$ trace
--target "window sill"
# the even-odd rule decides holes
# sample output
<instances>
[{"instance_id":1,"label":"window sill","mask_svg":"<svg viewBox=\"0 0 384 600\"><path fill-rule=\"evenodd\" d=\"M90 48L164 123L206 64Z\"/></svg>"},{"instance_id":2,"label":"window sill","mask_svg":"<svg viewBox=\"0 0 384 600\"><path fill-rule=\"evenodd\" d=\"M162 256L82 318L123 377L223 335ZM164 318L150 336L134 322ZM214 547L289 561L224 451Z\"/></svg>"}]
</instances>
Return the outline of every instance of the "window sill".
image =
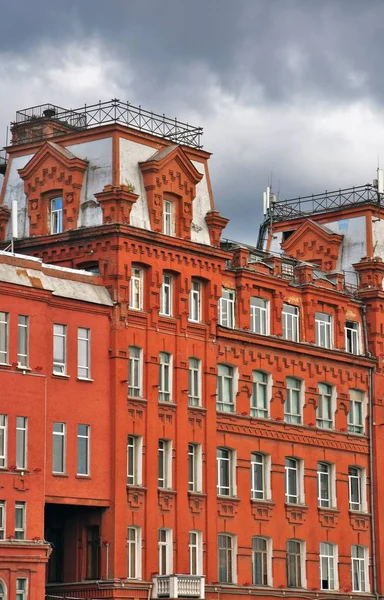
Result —
<instances>
[{"instance_id":1,"label":"window sill","mask_svg":"<svg viewBox=\"0 0 384 600\"><path fill-rule=\"evenodd\" d=\"M87 479L85 480L90 479L91 479L91 475L83 474L85 475L80 474L76 474L75 478L76 477L78 479L83 479L81 480Z\"/></svg>"},{"instance_id":2,"label":"window sill","mask_svg":"<svg viewBox=\"0 0 384 600\"><path fill-rule=\"evenodd\" d=\"M137 401L143 403L147 403L148 401L144 397L140 396L136 396L128 395L127 398L128 401Z\"/></svg>"},{"instance_id":3,"label":"window sill","mask_svg":"<svg viewBox=\"0 0 384 600\"><path fill-rule=\"evenodd\" d=\"M188 409L194 411L199 411L206 412L207 410L207 408L202 406L190 405L188 405Z\"/></svg>"},{"instance_id":4,"label":"window sill","mask_svg":"<svg viewBox=\"0 0 384 600\"><path fill-rule=\"evenodd\" d=\"M217 500L223 501L227 500L228 501L240 502L242 500L239 497L230 495L217 495Z\"/></svg>"},{"instance_id":5,"label":"window sill","mask_svg":"<svg viewBox=\"0 0 384 600\"><path fill-rule=\"evenodd\" d=\"M69 474L65 473L60 473L52 472L52 476L54 477L63 478L68 478L69 476Z\"/></svg>"},{"instance_id":6,"label":"window sill","mask_svg":"<svg viewBox=\"0 0 384 600\"><path fill-rule=\"evenodd\" d=\"M65 374L57 373L53 372L52 375L53 377L61 379L68 379L70 378L69 375Z\"/></svg>"},{"instance_id":7,"label":"window sill","mask_svg":"<svg viewBox=\"0 0 384 600\"><path fill-rule=\"evenodd\" d=\"M27 366L16 365L16 370L21 371L26 371L30 372L32 371L31 367Z\"/></svg>"},{"instance_id":8,"label":"window sill","mask_svg":"<svg viewBox=\"0 0 384 600\"><path fill-rule=\"evenodd\" d=\"M164 407L169 407L176 408L177 406L177 404L175 402L171 401L158 401L158 405Z\"/></svg>"},{"instance_id":9,"label":"window sill","mask_svg":"<svg viewBox=\"0 0 384 600\"><path fill-rule=\"evenodd\" d=\"M91 378L85 378L77 377L77 381L79 381L87 383L92 383L95 381Z\"/></svg>"}]
</instances>

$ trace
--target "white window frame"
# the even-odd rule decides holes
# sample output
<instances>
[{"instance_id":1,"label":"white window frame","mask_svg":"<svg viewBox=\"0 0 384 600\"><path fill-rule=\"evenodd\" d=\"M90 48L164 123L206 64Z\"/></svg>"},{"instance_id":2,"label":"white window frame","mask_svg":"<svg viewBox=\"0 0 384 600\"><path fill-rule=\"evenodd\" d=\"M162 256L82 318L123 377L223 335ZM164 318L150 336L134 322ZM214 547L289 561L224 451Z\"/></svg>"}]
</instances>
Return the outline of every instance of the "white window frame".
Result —
<instances>
[{"instance_id":1,"label":"white window frame","mask_svg":"<svg viewBox=\"0 0 384 600\"><path fill-rule=\"evenodd\" d=\"M168 528L159 528L158 533L158 572L160 576L172 574L173 570L173 534L172 529ZM164 562L164 570L163 567L163 559L165 559Z\"/></svg>"},{"instance_id":2,"label":"white window frame","mask_svg":"<svg viewBox=\"0 0 384 600\"><path fill-rule=\"evenodd\" d=\"M335 476L335 465L324 461L319 461L317 464L317 486L318 508L336 508L336 498L335 491L336 487ZM322 493L326 487L326 494Z\"/></svg>"},{"instance_id":3,"label":"white window frame","mask_svg":"<svg viewBox=\"0 0 384 600\"><path fill-rule=\"evenodd\" d=\"M350 465L348 468L348 480L349 502L349 510L353 512L367 512L367 492L366 471L365 469L355 465ZM358 500L352 501L353 493L354 489L357 484Z\"/></svg>"},{"instance_id":4,"label":"white window frame","mask_svg":"<svg viewBox=\"0 0 384 600\"><path fill-rule=\"evenodd\" d=\"M251 452L251 499L256 500L267 501L271 499L271 486L270 482L271 464L271 456L260 452ZM262 485L261 490L257 483L261 475Z\"/></svg>"},{"instance_id":5,"label":"white window frame","mask_svg":"<svg viewBox=\"0 0 384 600\"><path fill-rule=\"evenodd\" d=\"M4 414L0 414L0 468L7 468L7 461L8 439L8 416Z\"/></svg>"},{"instance_id":6,"label":"white window frame","mask_svg":"<svg viewBox=\"0 0 384 600\"><path fill-rule=\"evenodd\" d=\"M236 453L233 449L225 447L217 447L217 496L236 497ZM224 478L222 478L222 470L224 467L226 472ZM228 479L228 485L225 484L225 479ZM222 452L225 456L218 456Z\"/></svg>"},{"instance_id":7,"label":"white window frame","mask_svg":"<svg viewBox=\"0 0 384 600\"><path fill-rule=\"evenodd\" d=\"M218 552L218 579L219 583L228 584L237 584L237 539L236 535L227 532L223 532L218 534L218 540L217 544ZM220 553L225 552L225 569L227 573L227 577L225 577L225 581L220 579L220 566L221 558ZM220 546L220 542L225 538L230 541L230 546Z\"/></svg>"},{"instance_id":8,"label":"white window frame","mask_svg":"<svg viewBox=\"0 0 384 600\"><path fill-rule=\"evenodd\" d=\"M62 422L53 422L52 427L52 466L52 472L55 474L62 474L66 472L66 423ZM55 454L56 447L55 441L58 442L61 461L62 466L60 470L55 469ZM56 431L54 430L56 425Z\"/></svg>"},{"instance_id":9,"label":"white window frame","mask_svg":"<svg viewBox=\"0 0 384 600\"><path fill-rule=\"evenodd\" d=\"M53 373L56 375L66 375L67 371L67 326L62 324L54 323L53 326ZM55 356L56 352L55 345L57 345L57 355Z\"/></svg>"},{"instance_id":10,"label":"white window frame","mask_svg":"<svg viewBox=\"0 0 384 600\"><path fill-rule=\"evenodd\" d=\"M217 378L217 387L216 410L219 412L235 412L235 386L237 383L237 369L231 365L221 364L216 365L218 369Z\"/></svg>"},{"instance_id":11,"label":"white window frame","mask_svg":"<svg viewBox=\"0 0 384 600\"><path fill-rule=\"evenodd\" d=\"M304 504L304 468L303 461L295 457L285 457L285 503L288 504L296 504L294 505ZM295 490L291 486L292 478L289 476L294 473Z\"/></svg>"},{"instance_id":12,"label":"white window frame","mask_svg":"<svg viewBox=\"0 0 384 600\"><path fill-rule=\"evenodd\" d=\"M219 325L229 328L233 329L235 326L235 305L236 295L234 290L225 288L222 288L222 295L219 301Z\"/></svg>"},{"instance_id":13,"label":"white window frame","mask_svg":"<svg viewBox=\"0 0 384 600\"><path fill-rule=\"evenodd\" d=\"M82 477L86 477L90 476L90 467L91 455L90 451L91 445L90 446L91 427L89 424L85 424L79 423L77 426L77 476ZM84 440L82 439L86 440L85 445L86 452L85 461L85 472L80 472L79 466L80 452L80 440ZM86 433L80 433L80 427L86 427Z\"/></svg>"},{"instance_id":14,"label":"white window frame","mask_svg":"<svg viewBox=\"0 0 384 600\"><path fill-rule=\"evenodd\" d=\"M326 429L330 429L334 428L335 401L335 387L325 383L318 383L318 404L316 412L316 423L317 427ZM327 417L327 405L329 405L330 412L331 418Z\"/></svg>"},{"instance_id":15,"label":"white window frame","mask_svg":"<svg viewBox=\"0 0 384 600\"><path fill-rule=\"evenodd\" d=\"M173 314L173 281L174 279L172 275L168 273L164 273L161 287L160 302L160 310L159 314L163 316L171 317Z\"/></svg>"},{"instance_id":16,"label":"white window frame","mask_svg":"<svg viewBox=\"0 0 384 600\"><path fill-rule=\"evenodd\" d=\"M166 352L160 352L159 357L159 387L158 402L172 403L172 393L173 373L172 364L173 362L171 354Z\"/></svg>"},{"instance_id":17,"label":"white window frame","mask_svg":"<svg viewBox=\"0 0 384 600\"><path fill-rule=\"evenodd\" d=\"M203 575L203 535L201 531L195 530L190 530L189 533L189 574L199 576Z\"/></svg>"},{"instance_id":18,"label":"white window frame","mask_svg":"<svg viewBox=\"0 0 384 600\"><path fill-rule=\"evenodd\" d=\"M355 389L350 389L350 397L348 417L348 432L359 435L364 435L365 431L366 407L366 402L365 393L359 390ZM359 408L357 411L357 406Z\"/></svg>"},{"instance_id":19,"label":"white window frame","mask_svg":"<svg viewBox=\"0 0 384 600\"><path fill-rule=\"evenodd\" d=\"M130 284L129 305L129 309L141 311L143 310L143 288L144 276L143 269L135 265L132 265L131 272Z\"/></svg>"},{"instance_id":20,"label":"white window frame","mask_svg":"<svg viewBox=\"0 0 384 600\"><path fill-rule=\"evenodd\" d=\"M189 492L196 493L202 492L202 445L197 443L188 443L188 488Z\"/></svg>"},{"instance_id":21,"label":"white window frame","mask_svg":"<svg viewBox=\"0 0 384 600\"><path fill-rule=\"evenodd\" d=\"M188 405L191 407L197 407L201 406L202 393L201 388L202 388L201 365L201 360L194 357L189 357L188 384Z\"/></svg>"},{"instance_id":22,"label":"white window frame","mask_svg":"<svg viewBox=\"0 0 384 600\"><path fill-rule=\"evenodd\" d=\"M143 358L142 348L135 346L129 346L128 371L128 397L143 397L142 389L143 369Z\"/></svg>"},{"instance_id":23,"label":"white window frame","mask_svg":"<svg viewBox=\"0 0 384 600\"><path fill-rule=\"evenodd\" d=\"M7 587L4 581L0 577L0 600L7 600Z\"/></svg>"},{"instance_id":24,"label":"white window frame","mask_svg":"<svg viewBox=\"0 0 384 600\"><path fill-rule=\"evenodd\" d=\"M16 469L21 470L27 470L28 446L28 418L23 416L17 416L16 419Z\"/></svg>"},{"instance_id":25,"label":"white window frame","mask_svg":"<svg viewBox=\"0 0 384 600\"><path fill-rule=\"evenodd\" d=\"M319 311L315 313L315 333L316 345L328 349L332 349L333 345L333 319L331 314Z\"/></svg>"},{"instance_id":26,"label":"white window frame","mask_svg":"<svg viewBox=\"0 0 384 600\"><path fill-rule=\"evenodd\" d=\"M18 315L18 352L17 356L18 362L18 366L21 367L28 368L29 364L29 317L26 315ZM23 348L26 351L22 352Z\"/></svg>"},{"instance_id":27,"label":"white window frame","mask_svg":"<svg viewBox=\"0 0 384 600\"><path fill-rule=\"evenodd\" d=\"M319 564L320 568L320 590L338 590L338 574L337 545L329 542L321 542L319 546L319 556L320 560ZM328 585L324 585L326 581L329 581ZM327 574L329 578L326 578Z\"/></svg>"},{"instance_id":28,"label":"white window frame","mask_svg":"<svg viewBox=\"0 0 384 600\"><path fill-rule=\"evenodd\" d=\"M295 377L286 377L286 397L284 405L284 421L287 423L298 424L302 424L303 420L303 407L304 385L304 381L299 379ZM294 397L293 394L298 395L299 412L293 412Z\"/></svg>"},{"instance_id":29,"label":"white window frame","mask_svg":"<svg viewBox=\"0 0 384 600\"><path fill-rule=\"evenodd\" d=\"M5 540L6 538L6 501L4 500L0 500L0 540Z\"/></svg>"},{"instance_id":30,"label":"white window frame","mask_svg":"<svg viewBox=\"0 0 384 600\"><path fill-rule=\"evenodd\" d=\"M202 282L195 279L192 279L190 292L189 297L189 321L196 322L198 323L202 321Z\"/></svg>"},{"instance_id":31,"label":"white window frame","mask_svg":"<svg viewBox=\"0 0 384 600\"><path fill-rule=\"evenodd\" d=\"M358 355L361 354L361 345L360 324L359 322L347 320L345 326L345 346L346 352Z\"/></svg>"},{"instance_id":32,"label":"white window frame","mask_svg":"<svg viewBox=\"0 0 384 600\"><path fill-rule=\"evenodd\" d=\"M26 536L26 502L16 501L15 504L15 525L14 529L15 535L15 539L19 540L23 540L27 539ZM22 525L18 527L17 525L18 517L17 518L18 513L21 514L21 521Z\"/></svg>"},{"instance_id":33,"label":"white window frame","mask_svg":"<svg viewBox=\"0 0 384 600\"><path fill-rule=\"evenodd\" d=\"M77 338L78 344L77 348L78 352L78 361L77 370L78 378L87 380L91 379L91 332L90 328L78 327L77 334Z\"/></svg>"},{"instance_id":34,"label":"white window frame","mask_svg":"<svg viewBox=\"0 0 384 600\"><path fill-rule=\"evenodd\" d=\"M142 542L141 527L130 525L132 526L127 527L127 579L133 579L140 580L142 576L141 572L142 566L142 554L141 550Z\"/></svg>"},{"instance_id":35,"label":"white window frame","mask_svg":"<svg viewBox=\"0 0 384 600\"><path fill-rule=\"evenodd\" d=\"M261 335L269 335L269 301L263 298L254 296L250 300L250 328L252 332Z\"/></svg>"},{"instance_id":36,"label":"white window frame","mask_svg":"<svg viewBox=\"0 0 384 600\"><path fill-rule=\"evenodd\" d=\"M299 326L300 320L300 311L299 307L287 303L283 303L282 318L282 334L284 339L296 342L300 342L300 330Z\"/></svg>"},{"instance_id":37,"label":"white window frame","mask_svg":"<svg viewBox=\"0 0 384 600\"><path fill-rule=\"evenodd\" d=\"M163 204L162 227L163 234L171 236L175 236L175 212L174 201L164 197Z\"/></svg>"},{"instance_id":38,"label":"white window frame","mask_svg":"<svg viewBox=\"0 0 384 600\"><path fill-rule=\"evenodd\" d=\"M369 573L369 563L368 548L361 545L352 545L351 550L351 568L352 590L354 592L370 592ZM354 556L354 554L363 554L363 556ZM355 574L357 574L357 583L356 581Z\"/></svg>"},{"instance_id":39,"label":"white window frame","mask_svg":"<svg viewBox=\"0 0 384 600\"><path fill-rule=\"evenodd\" d=\"M250 416L256 418L269 418L269 413L271 393L271 375L263 371L254 370L252 374L253 381L252 382L252 393L250 401Z\"/></svg>"},{"instance_id":40,"label":"white window frame","mask_svg":"<svg viewBox=\"0 0 384 600\"><path fill-rule=\"evenodd\" d=\"M27 600L28 596L28 579L26 578L17 578L16 581L16 600Z\"/></svg>"},{"instance_id":41,"label":"white window frame","mask_svg":"<svg viewBox=\"0 0 384 600\"><path fill-rule=\"evenodd\" d=\"M292 538L287 540L287 587L292 588L307 588L306 577L306 545L304 541ZM289 555L288 550L288 545L291 541L299 544L300 552L299 558L300 562L298 566L299 570L300 584L302 585L297 586L293 585L289 585L288 570L288 559ZM294 555L297 556L297 554Z\"/></svg>"},{"instance_id":42,"label":"white window frame","mask_svg":"<svg viewBox=\"0 0 384 600\"><path fill-rule=\"evenodd\" d=\"M264 536L252 536L252 585L262 586L266 586L273 587L272 570L272 539ZM257 581L256 574L256 554L262 554L261 565L261 572L262 578L265 582L261 583ZM265 550L263 549L261 550L255 547L258 540L262 540L265 544Z\"/></svg>"},{"instance_id":43,"label":"white window frame","mask_svg":"<svg viewBox=\"0 0 384 600\"><path fill-rule=\"evenodd\" d=\"M63 200L62 196L57 196L50 199L50 220L51 234L57 234L63 232ZM56 202L60 199L60 206L56 207Z\"/></svg>"},{"instance_id":44,"label":"white window frame","mask_svg":"<svg viewBox=\"0 0 384 600\"><path fill-rule=\"evenodd\" d=\"M127 485L138 486L142 486L142 459L143 437L141 436L129 434L127 437Z\"/></svg>"},{"instance_id":45,"label":"white window frame","mask_svg":"<svg viewBox=\"0 0 384 600\"><path fill-rule=\"evenodd\" d=\"M172 440L164 439L158 439L158 489L172 489Z\"/></svg>"},{"instance_id":46,"label":"white window frame","mask_svg":"<svg viewBox=\"0 0 384 600\"><path fill-rule=\"evenodd\" d=\"M9 336L10 316L8 312L0 311L0 364L9 364Z\"/></svg>"}]
</instances>

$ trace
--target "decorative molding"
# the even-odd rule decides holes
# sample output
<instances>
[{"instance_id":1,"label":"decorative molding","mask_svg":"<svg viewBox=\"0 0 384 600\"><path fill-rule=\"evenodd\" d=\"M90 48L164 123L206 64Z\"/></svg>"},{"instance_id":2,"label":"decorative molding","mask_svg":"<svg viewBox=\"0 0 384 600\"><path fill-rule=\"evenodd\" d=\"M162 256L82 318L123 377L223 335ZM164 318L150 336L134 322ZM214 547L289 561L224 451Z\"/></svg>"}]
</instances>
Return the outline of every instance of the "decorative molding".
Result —
<instances>
[{"instance_id":1,"label":"decorative molding","mask_svg":"<svg viewBox=\"0 0 384 600\"><path fill-rule=\"evenodd\" d=\"M173 509L175 494L176 496L176 491L172 490L163 490L159 489L158 492L158 504L160 508L163 512L167 512Z\"/></svg>"},{"instance_id":2,"label":"decorative molding","mask_svg":"<svg viewBox=\"0 0 384 600\"><path fill-rule=\"evenodd\" d=\"M339 511L334 509L318 508L318 520L322 527L329 528L335 528L338 523Z\"/></svg>"},{"instance_id":3,"label":"decorative molding","mask_svg":"<svg viewBox=\"0 0 384 600\"><path fill-rule=\"evenodd\" d=\"M196 515L200 514L204 506L205 502L206 495L205 494L201 494L189 492L188 494L189 506L191 513L195 514Z\"/></svg>"},{"instance_id":4,"label":"decorative molding","mask_svg":"<svg viewBox=\"0 0 384 600\"><path fill-rule=\"evenodd\" d=\"M293 505L285 504L286 517L289 523L299 525L304 523L306 519L306 515L308 510L308 506L298 505Z\"/></svg>"},{"instance_id":5,"label":"decorative molding","mask_svg":"<svg viewBox=\"0 0 384 600\"><path fill-rule=\"evenodd\" d=\"M146 490L145 488L127 486L127 502L131 509L137 510L140 509L144 502Z\"/></svg>"},{"instance_id":6,"label":"decorative molding","mask_svg":"<svg viewBox=\"0 0 384 600\"><path fill-rule=\"evenodd\" d=\"M355 530L365 532L363 531L368 531L370 523L370 515L363 513L354 512L350 511L349 514L351 527Z\"/></svg>"},{"instance_id":7,"label":"decorative molding","mask_svg":"<svg viewBox=\"0 0 384 600\"><path fill-rule=\"evenodd\" d=\"M237 514L238 510L238 506L241 500L237 498L231 498L225 499L221 497L217 497L217 511L219 516L224 517L233 517Z\"/></svg>"},{"instance_id":8,"label":"decorative molding","mask_svg":"<svg viewBox=\"0 0 384 600\"><path fill-rule=\"evenodd\" d=\"M100 204L103 215L103 223L117 223L130 224L130 217L133 205L140 196L130 191L128 186L124 185L118 186L107 185L103 188L103 192L95 193L95 196Z\"/></svg>"},{"instance_id":9,"label":"decorative molding","mask_svg":"<svg viewBox=\"0 0 384 600\"><path fill-rule=\"evenodd\" d=\"M269 521L271 519L274 505L274 503L270 502L251 500L251 508L252 514L255 520L265 521Z\"/></svg>"}]
</instances>

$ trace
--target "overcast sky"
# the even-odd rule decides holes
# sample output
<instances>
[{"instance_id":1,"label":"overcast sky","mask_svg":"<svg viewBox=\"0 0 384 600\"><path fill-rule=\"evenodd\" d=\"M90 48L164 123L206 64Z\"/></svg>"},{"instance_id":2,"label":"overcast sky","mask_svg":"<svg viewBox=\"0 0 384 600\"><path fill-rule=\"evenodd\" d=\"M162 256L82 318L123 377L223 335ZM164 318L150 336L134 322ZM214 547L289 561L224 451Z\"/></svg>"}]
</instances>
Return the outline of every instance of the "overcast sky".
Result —
<instances>
[{"instance_id":1,"label":"overcast sky","mask_svg":"<svg viewBox=\"0 0 384 600\"><path fill-rule=\"evenodd\" d=\"M262 193L272 172L274 188L280 187L280 198L290 197L367 183L373 179L379 155L384 166L384 101L383 50L384 0L107 0L17 0L9 2L4 0L1 4L0 35L0 141L5 144L6 125L15 118L15 110L49 102L70 108L116 97L204 127L203 148L213 153L210 166L215 203L220 212L232 220L224 235L254 244L262 214Z\"/></svg>"}]
</instances>

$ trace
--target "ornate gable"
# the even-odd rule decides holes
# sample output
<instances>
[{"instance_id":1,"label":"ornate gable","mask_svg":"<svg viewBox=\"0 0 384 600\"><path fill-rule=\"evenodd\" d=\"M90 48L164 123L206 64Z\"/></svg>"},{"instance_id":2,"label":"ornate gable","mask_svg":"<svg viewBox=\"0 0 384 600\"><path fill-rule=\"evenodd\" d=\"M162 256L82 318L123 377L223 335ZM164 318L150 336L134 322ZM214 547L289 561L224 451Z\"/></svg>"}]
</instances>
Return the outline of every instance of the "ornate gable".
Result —
<instances>
[{"instance_id":1,"label":"ornate gable","mask_svg":"<svg viewBox=\"0 0 384 600\"><path fill-rule=\"evenodd\" d=\"M63 231L76 228L80 204L80 196L84 175L88 165L87 161L80 159L64 148L53 142L46 142L26 165L26 166L18 171L24 182L24 191L27 197L27 207L30 224L30 235L43 235L51 233L50 222L50 203L53 197L62 197Z\"/></svg>"},{"instance_id":2,"label":"ornate gable","mask_svg":"<svg viewBox=\"0 0 384 600\"><path fill-rule=\"evenodd\" d=\"M143 175L144 185L146 190L150 220L152 230L160 232L163 230L162 223L164 198L171 199L175 208L174 220L176 228L175 235L190 240L192 218L193 214L192 203L196 193L196 184L204 177L197 170L180 146L172 145L159 151L147 161L139 163Z\"/></svg>"},{"instance_id":3,"label":"ornate gable","mask_svg":"<svg viewBox=\"0 0 384 600\"><path fill-rule=\"evenodd\" d=\"M306 220L299 226L297 230L293 233L281 244L281 248L285 251L288 256L318 265L321 270L326 271L331 271L336 270L340 247L343 236L333 232L324 226L316 223L310 220Z\"/></svg>"}]
</instances>

